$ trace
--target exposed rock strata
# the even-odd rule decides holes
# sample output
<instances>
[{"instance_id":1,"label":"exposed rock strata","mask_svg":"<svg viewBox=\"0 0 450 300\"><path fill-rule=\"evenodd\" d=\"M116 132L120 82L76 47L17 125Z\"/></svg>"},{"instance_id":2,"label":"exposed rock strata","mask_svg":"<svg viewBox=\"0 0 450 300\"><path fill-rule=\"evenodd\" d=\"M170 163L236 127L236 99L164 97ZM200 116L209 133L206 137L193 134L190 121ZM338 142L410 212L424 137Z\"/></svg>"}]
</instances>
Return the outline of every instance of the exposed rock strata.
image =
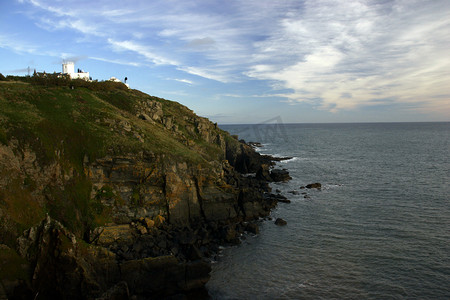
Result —
<instances>
[{"instance_id":1,"label":"exposed rock strata","mask_svg":"<svg viewBox=\"0 0 450 300\"><path fill-rule=\"evenodd\" d=\"M209 278L210 266L206 258L214 254L220 245L239 242L238 237L245 231L256 233L260 232L255 224L241 223L266 216L279 200L284 201L283 196L267 193L271 190L264 178L243 175L235 169L245 172L259 170L267 166L267 159L263 159L244 144L226 151L232 163L226 160L212 164L210 168L205 169L180 162L175 162L147 153L132 155L109 156L89 162L86 158L84 164L85 174L92 183L92 197L99 196L103 204L111 208L112 224L90 231L87 244L76 237L57 221L47 217L39 226L30 228L18 240L18 251L27 261L32 273L29 282L16 282L17 287L8 289L8 295L14 299L14 290L20 289L40 299L55 297L62 299L79 299L100 297L111 299L119 295L126 298L132 295L139 295L149 298L155 298L202 288ZM3 158L11 164L17 162L17 167L11 169L38 178L42 170L27 151L19 157L3 150ZM65 181L58 165L48 165L45 170L59 181ZM44 176L41 181L49 180L41 186L50 185L51 178ZM74 176L69 171L65 179ZM105 194L106 187L111 190Z\"/></svg>"}]
</instances>

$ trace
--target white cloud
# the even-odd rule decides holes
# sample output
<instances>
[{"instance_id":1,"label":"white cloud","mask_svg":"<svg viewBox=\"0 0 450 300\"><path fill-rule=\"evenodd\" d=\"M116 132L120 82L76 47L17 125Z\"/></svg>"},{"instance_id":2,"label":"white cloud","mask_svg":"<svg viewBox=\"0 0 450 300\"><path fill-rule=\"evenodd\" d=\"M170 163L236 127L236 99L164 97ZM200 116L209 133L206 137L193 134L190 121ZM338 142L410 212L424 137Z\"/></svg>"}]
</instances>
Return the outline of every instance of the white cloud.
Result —
<instances>
[{"instance_id":1,"label":"white cloud","mask_svg":"<svg viewBox=\"0 0 450 300\"><path fill-rule=\"evenodd\" d=\"M117 41L113 39L109 38L107 41L113 48L119 51L131 51L143 56L146 60L150 61L156 65L179 65L176 61L171 60L157 54L153 53L149 47L133 41L128 40L122 41Z\"/></svg>"},{"instance_id":2,"label":"white cloud","mask_svg":"<svg viewBox=\"0 0 450 300\"><path fill-rule=\"evenodd\" d=\"M143 64L138 62L126 61L115 59L109 59L98 57L89 57L89 59L91 59L105 62L122 65L126 65L135 67L139 67L143 65Z\"/></svg>"},{"instance_id":3,"label":"white cloud","mask_svg":"<svg viewBox=\"0 0 450 300\"><path fill-rule=\"evenodd\" d=\"M380 99L390 99L396 103L417 104L434 107L438 101L441 108L450 110L450 89L442 81L450 78L450 57L444 53L450 46L450 21L441 13L439 18L439 10L450 11L448 4L442 7L435 5L434 10L426 9L406 3L400 4L390 13L386 14L390 4L371 6L362 1L345 2L339 1L305 1L305 10L282 20L278 32L267 39L256 44L255 61L259 63L251 67L246 74L252 78L272 80L282 84L277 86L293 91L284 95L292 102L314 101L323 109L334 111L381 103ZM439 100L427 101L430 95L448 95ZM272 58L279 52L281 56L274 66ZM413 13L419 16L411 19Z\"/></svg>"},{"instance_id":4,"label":"white cloud","mask_svg":"<svg viewBox=\"0 0 450 300\"><path fill-rule=\"evenodd\" d=\"M227 76L220 74L220 71L212 69L208 69L204 67L196 68L198 67L180 66L177 69L184 72L201 77L225 83L229 81L228 80Z\"/></svg>"},{"instance_id":5,"label":"white cloud","mask_svg":"<svg viewBox=\"0 0 450 300\"><path fill-rule=\"evenodd\" d=\"M193 81L186 79L173 78L173 80L172 78L168 78L168 80L172 80L176 81L183 83L190 84L188 85L193 85L194 83Z\"/></svg>"}]
</instances>

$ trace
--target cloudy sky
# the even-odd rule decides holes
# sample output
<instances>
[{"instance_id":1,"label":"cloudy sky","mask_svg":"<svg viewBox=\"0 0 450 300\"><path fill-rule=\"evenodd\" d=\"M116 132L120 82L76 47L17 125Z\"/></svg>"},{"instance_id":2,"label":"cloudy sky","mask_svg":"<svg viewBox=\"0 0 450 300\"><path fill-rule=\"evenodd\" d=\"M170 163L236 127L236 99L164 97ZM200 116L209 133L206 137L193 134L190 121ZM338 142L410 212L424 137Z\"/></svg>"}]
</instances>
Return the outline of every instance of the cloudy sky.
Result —
<instances>
[{"instance_id":1,"label":"cloudy sky","mask_svg":"<svg viewBox=\"0 0 450 300\"><path fill-rule=\"evenodd\" d=\"M62 59L77 61L75 67L88 71L94 79L105 80L112 76L122 79L127 77L130 86L150 94L179 102L217 123L259 123L275 118L287 123L337 122L434 121L450 121L450 0L373 0L308 0L298 1L278 0L219 1L213 0L124 0L120 1L50 0L0 0L0 74L26 75L28 67L37 71L60 72Z\"/></svg>"}]
</instances>

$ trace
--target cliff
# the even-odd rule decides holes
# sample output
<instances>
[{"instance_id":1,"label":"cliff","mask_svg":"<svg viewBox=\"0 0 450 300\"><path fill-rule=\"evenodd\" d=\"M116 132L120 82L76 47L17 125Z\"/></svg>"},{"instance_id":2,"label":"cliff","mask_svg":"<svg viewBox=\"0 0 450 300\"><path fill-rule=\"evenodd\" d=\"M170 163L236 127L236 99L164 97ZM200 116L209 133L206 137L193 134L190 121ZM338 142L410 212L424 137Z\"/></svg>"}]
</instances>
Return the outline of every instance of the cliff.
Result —
<instances>
[{"instance_id":1,"label":"cliff","mask_svg":"<svg viewBox=\"0 0 450 300\"><path fill-rule=\"evenodd\" d=\"M221 244L238 242L238 235L245 230L256 231L255 227L247 222L267 215L276 202L267 183L271 161L255 152L250 146L235 139L205 118L197 116L189 109L177 103L148 95L136 90L127 90L118 85L103 88L97 83L91 86L47 85L9 81L0 84L0 298L19 299L126 299L132 296L149 299L187 293L203 287L209 277L210 266L206 258L213 254ZM258 176L244 176L245 173L258 173Z\"/></svg>"}]
</instances>

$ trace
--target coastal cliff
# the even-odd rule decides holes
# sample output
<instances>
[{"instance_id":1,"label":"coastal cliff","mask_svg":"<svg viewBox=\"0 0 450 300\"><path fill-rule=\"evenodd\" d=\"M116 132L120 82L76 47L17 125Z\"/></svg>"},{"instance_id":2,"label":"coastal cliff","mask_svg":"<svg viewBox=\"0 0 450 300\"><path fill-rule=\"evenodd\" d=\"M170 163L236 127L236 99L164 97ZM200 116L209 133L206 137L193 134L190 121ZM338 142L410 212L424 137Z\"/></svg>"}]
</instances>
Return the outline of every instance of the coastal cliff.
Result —
<instances>
[{"instance_id":1,"label":"coastal cliff","mask_svg":"<svg viewBox=\"0 0 450 300\"><path fill-rule=\"evenodd\" d=\"M200 117L181 104L124 88L121 84L51 84L15 82L0 82L0 299L127 299L131 297L149 299L188 294L203 288L209 278L210 264L207 258L217 252L220 245L238 243L238 238L244 231L257 232L257 227L251 221L268 215L277 202L269 189L271 159L258 154L252 147L230 135L205 118Z\"/></svg>"}]
</instances>

